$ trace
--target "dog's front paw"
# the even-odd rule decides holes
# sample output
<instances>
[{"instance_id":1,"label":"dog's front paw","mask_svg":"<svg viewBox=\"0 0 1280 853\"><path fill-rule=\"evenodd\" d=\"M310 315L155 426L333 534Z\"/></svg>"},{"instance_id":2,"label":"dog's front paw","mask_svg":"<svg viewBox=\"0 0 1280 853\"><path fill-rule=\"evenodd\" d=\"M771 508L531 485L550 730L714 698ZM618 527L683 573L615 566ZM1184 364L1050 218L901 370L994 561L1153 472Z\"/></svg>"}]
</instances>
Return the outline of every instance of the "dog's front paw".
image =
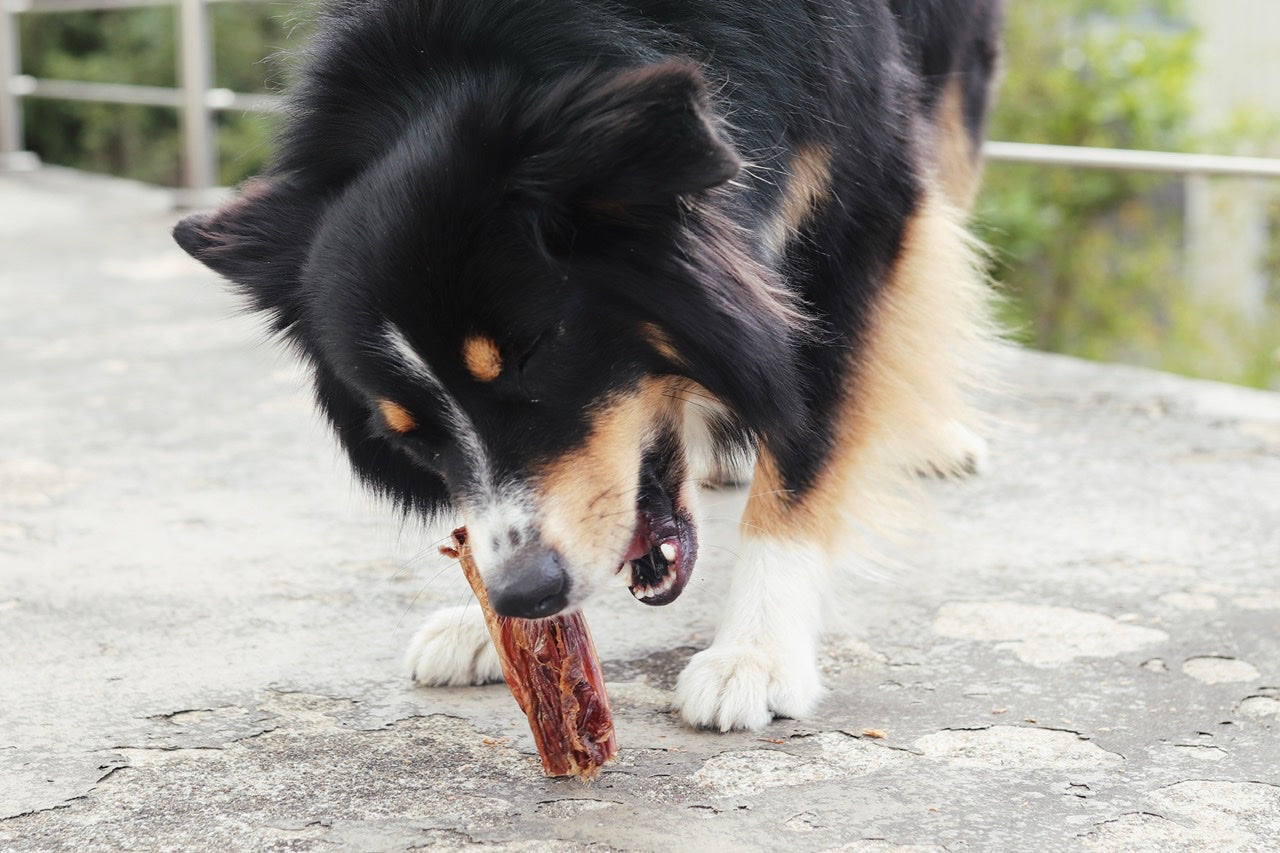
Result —
<instances>
[{"instance_id":1,"label":"dog's front paw","mask_svg":"<svg viewBox=\"0 0 1280 853\"><path fill-rule=\"evenodd\" d=\"M798 659L769 653L750 645L714 645L694 656L678 678L676 694L683 718L692 726L717 729L723 732L735 729L760 730L775 716L799 718L810 714L822 695L822 687L816 664L807 655Z\"/></svg>"},{"instance_id":2,"label":"dog's front paw","mask_svg":"<svg viewBox=\"0 0 1280 853\"><path fill-rule=\"evenodd\" d=\"M918 474L946 479L978 475L987 470L989 466L990 451L986 439L958 421L950 421L945 424L936 447L930 457L918 460L914 466Z\"/></svg>"},{"instance_id":3,"label":"dog's front paw","mask_svg":"<svg viewBox=\"0 0 1280 853\"><path fill-rule=\"evenodd\" d=\"M459 686L484 684L502 680L501 667L480 607L474 603L466 606L442 609L432 614L412 639L405 657L405 667L414 681L425 686Z\"/></svg>"}]
</instances>

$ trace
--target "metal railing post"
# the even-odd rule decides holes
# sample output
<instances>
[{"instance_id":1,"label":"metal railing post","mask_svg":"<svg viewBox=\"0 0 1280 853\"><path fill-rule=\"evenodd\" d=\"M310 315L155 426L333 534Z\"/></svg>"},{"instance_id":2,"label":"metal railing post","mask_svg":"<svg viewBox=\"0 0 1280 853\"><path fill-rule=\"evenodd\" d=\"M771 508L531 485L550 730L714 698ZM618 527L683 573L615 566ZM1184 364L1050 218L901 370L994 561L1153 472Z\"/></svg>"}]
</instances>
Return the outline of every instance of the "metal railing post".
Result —
<instances>
[{"instance_id":1,"label":"metal railing post","mask_svg":"<svg viewBox=\"0 0 1280 853\"><path fill-rule=\"evenodd\" d=\"M211 39L205 0L179 0L178 8L179 68L179 81L182 91L181 123L183 146L182 185L187 197L184 201L199 205L201 196L217 185L216 123L206 100L211 84Z\"/></svg>"},{"instance_id":2,"label":"metal railing post","mask_svg":"<svg viewBox=\"0 0 1280 853\"><path fill-rule=\"evenodd\" d=\"M22 152L23 140L21 99L13 89L13 85L20 72L18 16L6 0L0 0L0 168L11 168Z\"/></svg>"},{"instance_id":3,"label":"metal railing post","mask_svg":"<svg viewBox=\"0 0 1280 853\"><path fill-rule=\"evenodd\" d=\"M1211 201L1211 185L1209 176L1202 173L1189 172L1182 176L1184 196L1181 250L1185 277L1194 289L1201 290L1208 277L1205 271L1211 267L1211 260L1205 257L1204 242L1196 237L1206 231L1212 218ZM1206 296L1204 292L1198 292L1197 296Z\"/></svg>"}]
</instances>

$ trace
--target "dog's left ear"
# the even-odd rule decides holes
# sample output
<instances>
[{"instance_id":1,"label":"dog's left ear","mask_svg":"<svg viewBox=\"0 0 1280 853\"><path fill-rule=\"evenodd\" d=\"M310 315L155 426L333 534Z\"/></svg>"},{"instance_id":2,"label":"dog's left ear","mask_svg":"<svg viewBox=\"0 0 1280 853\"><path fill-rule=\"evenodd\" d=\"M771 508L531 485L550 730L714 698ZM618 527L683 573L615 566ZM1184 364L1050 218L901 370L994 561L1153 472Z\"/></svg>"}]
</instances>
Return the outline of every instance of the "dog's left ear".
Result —
<instances>
[{"instance_id":1,"label":"dog's left ear","mask_svg":"<svg viewBox=\"0 0 1280 853\"><path fill-rule=\"evenodd\" d=\"M174 240L191 256L228 279L250 299L252 309L272 314L275 329L283 329L295 320L299 275L306 257L315 215L314 208L299 191L283 178L258 178L245 183L237 197L216 211L192 214L179 221L173 230Z\"/></svg>"},{"instance_id":2,"label":"dog's left ear","mask_svg":"<svg viewBox=\"0 0 1280 853\"><path fill-rule=\"evenodd\" d=\"M678 59L604 75L578 78L558 85L550 95L531 108L531 128L536 147L518 168L517 185L538 195L549 194L561 202L603 209L673 203L677 198L721 185L738 174L742 162L718 128L702 73L693 61Z\"/></svg>"}]
</instances>

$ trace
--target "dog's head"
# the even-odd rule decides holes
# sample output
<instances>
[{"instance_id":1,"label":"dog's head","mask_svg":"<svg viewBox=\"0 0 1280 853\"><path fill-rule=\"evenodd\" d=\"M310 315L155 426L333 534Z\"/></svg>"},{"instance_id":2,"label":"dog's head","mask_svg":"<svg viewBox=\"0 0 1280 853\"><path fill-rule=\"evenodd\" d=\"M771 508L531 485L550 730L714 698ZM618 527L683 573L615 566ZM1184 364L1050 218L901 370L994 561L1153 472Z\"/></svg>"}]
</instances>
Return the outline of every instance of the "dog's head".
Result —
<instances>
[{"instance_id":1,"label":"dog's head","mask_svg":"<svg viewBox=\"0 0 1280 853\"><path fill-rule=\"evenodd\" d=\"M402 101L386 107L405 116L397 135L384 139L335 115L326 127L313 113L286 132L280 163L272 176L251 183L221 211L186 217L174 233L187 252L234 282L313 366L318 399L361 477L407 510L429 514L451 507L461 512L495 609L507 615L542 617L579 603L595 585L629 565L633 593L646 603L667 604L683 590L696 556L691 477L682 438L686 404L718 409L725 438L787 431L798 417L791 307L726 210L733 195L721 187L739 172L740 162L712 119L703 82L693 64L671 62L608 74L571 76L550 85L528 86L511 79L458 80L413 114ZM307 121L333 135L326 146L303 138Z\"/></svg>"}]
</instances>

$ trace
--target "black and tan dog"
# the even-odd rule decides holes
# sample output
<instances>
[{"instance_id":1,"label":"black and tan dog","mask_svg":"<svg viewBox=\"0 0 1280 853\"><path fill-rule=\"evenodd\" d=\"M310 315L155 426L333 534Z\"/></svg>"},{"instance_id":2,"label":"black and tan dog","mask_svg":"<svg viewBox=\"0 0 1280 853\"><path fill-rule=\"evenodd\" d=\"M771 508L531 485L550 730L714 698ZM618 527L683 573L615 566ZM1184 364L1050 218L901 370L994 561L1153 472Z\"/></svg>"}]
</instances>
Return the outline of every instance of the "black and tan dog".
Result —
<instances>
[{"instance_id":1,"label":"black and tan dog","mask_svg":"<svg viewBox=\"0 0 1280 853\"><path fill-rule=\"evenodd\" d=\"M978 152L997 52L998 0L345 0L327 12L293 93L275 165L220 211L185 218L174 234L185 250L235 283L313 368L316 396L362 479L410 513L460 512L497 611L534 618L574 607L617 574L649 605L675 600L689 579L697 553L695 488L704 467L757 455L738 560L715 643L692 658L677 687L687 721L720 729L761 727L774 715L805 716L822 693L814 656L832 559L901 472L925 466L946 472L971 467L981 449L965 394L987 343L986 288L961 221L978 177ZM431 619L411 648L411 668L423 684L478 682L498 677L477 607Z\"/></svg>"}]
</instances>

